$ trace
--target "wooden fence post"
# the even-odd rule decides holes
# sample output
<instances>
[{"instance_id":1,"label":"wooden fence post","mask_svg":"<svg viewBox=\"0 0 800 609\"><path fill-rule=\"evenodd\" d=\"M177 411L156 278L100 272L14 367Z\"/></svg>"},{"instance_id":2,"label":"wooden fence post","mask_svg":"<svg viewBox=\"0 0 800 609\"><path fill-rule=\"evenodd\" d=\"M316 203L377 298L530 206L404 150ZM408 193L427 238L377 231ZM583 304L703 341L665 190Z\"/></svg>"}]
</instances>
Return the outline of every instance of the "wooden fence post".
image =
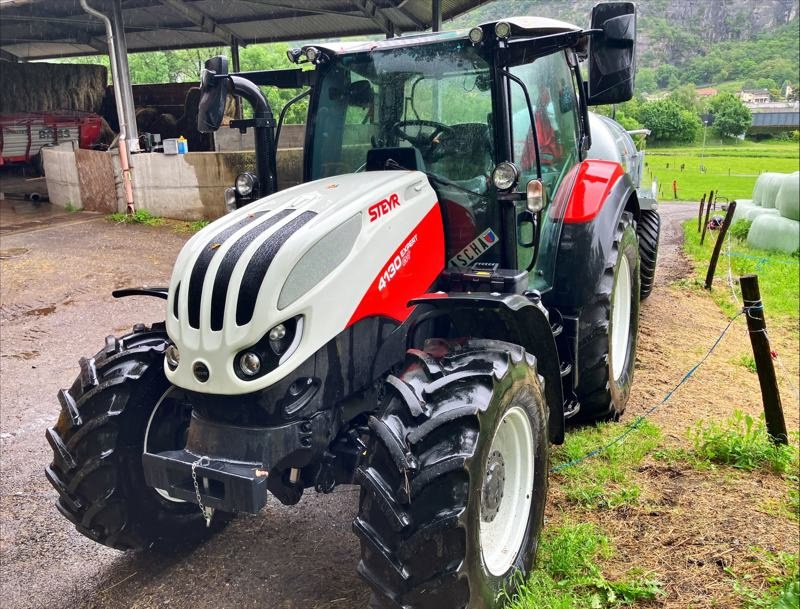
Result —
<instances>
[{"instance_id":1,"label":"wooden fence post","mask_svg":"<svg viewBox=\"0 0 800 609\"><path fill-rule=\"evenodd\" d=\"M740 283L747 321L748 328L761 390L767 430L771 440L775 444L788 444L788 436L775 372L766 327L757 275L747 275L740 277Z\"/></svg>"},{"instance_id":2,"label":"wooden fence post","mask_svg":"<svg viewBox=\"0 0 800 609\"><path fill-rule=\"evenodd\" d=\"M697 232L700 233L701 231L702 224L703 210L706 198L706 193L703 193L699 204L698 217L698 223Z\"/></svg>"},{"instance_id":3,"label":"wooden fence post","mask_svg":"<svg viewBox=\"0 0 800 609\"><path fill-rule=\"evenodd\" d=\"M706 206L705 220L703 225L702 230L700 245L703 245L708 225L710 214L711 207L714 195L714 191L712 190L709 195Z\"/></svg>"},{"instance_id":4,"label":"wooden fence post","mask_svg":"<svg viewBox=\"0 0 800 609\"><path fill-rule=\"evenodd\" d=\"M729 227L733 219L736 207L736 201L732 201L728 206L725 218L719 232L710 261L705 282L705 289L709 290L711 289L717 263L723 242Z\"/></svg>"}]
</instances>

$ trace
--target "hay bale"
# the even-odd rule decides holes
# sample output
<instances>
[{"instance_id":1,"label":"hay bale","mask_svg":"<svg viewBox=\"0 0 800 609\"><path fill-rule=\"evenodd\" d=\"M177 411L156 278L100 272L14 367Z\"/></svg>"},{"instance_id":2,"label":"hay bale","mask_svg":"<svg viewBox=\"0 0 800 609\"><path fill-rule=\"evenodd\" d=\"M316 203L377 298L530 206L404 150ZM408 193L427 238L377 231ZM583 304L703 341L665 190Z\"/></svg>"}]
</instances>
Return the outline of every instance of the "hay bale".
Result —
<instances>
[{"instance_id":1,"label":"hay bale","mask_svg":"<svg viewBox=\"0 0 800 609\"><path fill-rule=\"evenodd\" d=\"M754 206L744 212L742 218L752 221L762 215L774 215L778 216L780 215L777 209L771 208L765 208ZM737 205L737 212L738 210L738 203Z\"/></svg>"},{"instance_id":2,"label":"hay bale","mask_svg":"<svg viewBox=\"0 0 800 609\"><path fill-rule=\"evenodd\" d=\"M63 110L70 110L99 113L108 79L107 70L104 66L83 64L16 63L6 62L3 66L3 87L0 87L0 112L6 113L39 111L48 112Z\"/></svg>"},{"instance_id":3,"label":"hay bale","mask_svg":"<svg viewBox=\"0 0 800 609\"><path fill-rule=\"evenodd\" d=\"M787 253L795 253L800 247L800 222L782 217L776 214L762 214L755 219L749 230L747 242L749 247L773 251L781 251Z\"/></svg>"},{"instance_id":4,"label":"hay bale","mask_svg":"<svg viewBox=\"0 0 800 609\"><path fill-rule=\"evenodd\" d=\"M776 197L776 207L780 212L781 216L794 220L800 220L800 171L784 176Z\"/></svg>"},{"instance_id":5,"label":"hay bale","mask_svg":"<svg viewBox=\"0 0 800 609\"><path fill-rule=\"evenodd\" d=\"M757 205L767 208L774 208L777 192L780 186L780 181L785 174L767 172L760 175L757 179L753 194L753 202Z\"/></svg>"}]
</instances>

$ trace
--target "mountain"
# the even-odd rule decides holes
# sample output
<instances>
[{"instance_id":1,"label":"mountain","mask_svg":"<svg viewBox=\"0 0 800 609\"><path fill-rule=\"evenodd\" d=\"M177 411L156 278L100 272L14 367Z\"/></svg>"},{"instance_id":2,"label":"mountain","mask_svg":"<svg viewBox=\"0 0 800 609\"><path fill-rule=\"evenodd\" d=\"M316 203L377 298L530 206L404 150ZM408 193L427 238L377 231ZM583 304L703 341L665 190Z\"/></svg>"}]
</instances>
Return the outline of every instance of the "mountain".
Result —
<instances>
[{"instance_id":1,"label":"mountain","mask_svg":"<svg viewBox=\"0 0 800 609\"><path fill-rule=\"evenodd\" d=\"M641 79L640 89L647 90L692 82L698 85L716 84L723 81L740 80L769 87L779 87L784 80L797 83L800 60L798 48L798 0L643 0L637 3L638 17L637 53ZM592 7L598 0L496 0L479 7L453 21L454 27L465 27L514 15L534 15L559 19L588 28Z\"/></svg>"}]
</instances>

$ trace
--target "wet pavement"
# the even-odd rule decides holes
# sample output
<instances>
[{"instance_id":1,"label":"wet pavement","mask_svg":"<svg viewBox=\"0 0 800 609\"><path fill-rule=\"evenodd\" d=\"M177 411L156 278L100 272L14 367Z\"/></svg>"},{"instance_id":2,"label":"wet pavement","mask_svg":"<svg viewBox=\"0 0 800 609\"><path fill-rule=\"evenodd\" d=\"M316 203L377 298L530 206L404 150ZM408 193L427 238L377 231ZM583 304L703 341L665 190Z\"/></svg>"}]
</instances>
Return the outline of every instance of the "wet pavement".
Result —
<instances>
[{"instance_id":1,"label":"wet pavement","mask_svg":"<svg viewBox=\"0 0 800 609\"><path fill-rule=\"evenodd\" d=\"M96 214L64 212L18 200L0 200L0 554L0 597L3 609L52 608L247 608L323 608L364 607L369 593L357 576L358 543L350 528L357 509L356 487L343 487L327 497L309 492L298 505L286 508L273 499L259 515L239 517L221 533L197 547L175 547L169 550L123 553L101 546L81 536L54 508L55 495L43 472L52 455L43 433L58 417L57 390L70 385L78 372L77 358L97 352L108 334L124 334L136 323L163 320L163 300L141 297L114 300L111 290L132 285L167 285L175 255L188 237L173 226L157 227L117 225Z\"/></svg>"}]
</instances>

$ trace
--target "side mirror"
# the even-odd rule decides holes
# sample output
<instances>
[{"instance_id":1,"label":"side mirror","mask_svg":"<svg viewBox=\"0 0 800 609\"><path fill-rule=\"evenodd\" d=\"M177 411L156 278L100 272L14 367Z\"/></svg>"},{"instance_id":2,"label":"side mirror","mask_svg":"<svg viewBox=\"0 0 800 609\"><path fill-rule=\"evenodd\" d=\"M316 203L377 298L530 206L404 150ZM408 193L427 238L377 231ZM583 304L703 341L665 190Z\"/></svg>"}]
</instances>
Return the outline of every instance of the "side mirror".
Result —
<instances>
[{"instance_id":1,"label":"side mirror","mask_svg":"<svg viewBox=\"0 0 800 609\"><path fill-rule=\"evenodd\" d=\"M593 6L591 28L600 31L591 37L589 45L589 84L588 105L594 105L619 103L632 99L634 89L636 33L636 10L633 2L608 2Z\"/></svg>"},{"instance_id":2,"label":"side mirror","mask_svg":"<svg viewBox=\"0 0 800 609\"><path fill-rule=\"evenodd\" d=\"M221 79L216 76L228 75L228 59L223 56L217 56L206 60L202 71L200 88L201 96L198 110L197 127L201 133L208 133L218 130L223 119L228 91L228 79Z\"/></svg>"}]
</instances>

